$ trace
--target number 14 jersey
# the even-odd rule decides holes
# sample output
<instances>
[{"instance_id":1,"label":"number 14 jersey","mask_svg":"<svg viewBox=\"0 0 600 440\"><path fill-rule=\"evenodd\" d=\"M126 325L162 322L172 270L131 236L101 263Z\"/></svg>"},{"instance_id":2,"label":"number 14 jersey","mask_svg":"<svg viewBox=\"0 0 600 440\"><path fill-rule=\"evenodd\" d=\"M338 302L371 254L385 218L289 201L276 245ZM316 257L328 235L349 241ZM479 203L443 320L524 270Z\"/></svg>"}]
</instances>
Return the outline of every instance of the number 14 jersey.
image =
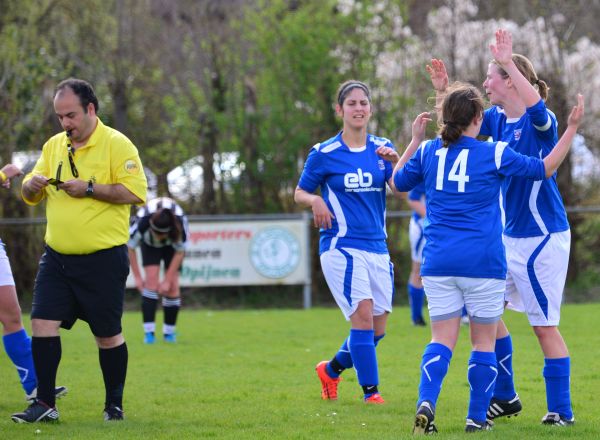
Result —
<instances>
[{"instance_id":1,"label":"number 14 jersey","mask_svg":"<svg viewBox=\"0 0 600 440\"><path fill-rule=\"evenodd\" d=\"M482 142L470 137L463 136L445 148L440 138L424 142L406 165L395 175L394 182L398 191L408 191L421 182L425 183L426 215L424 229L426 244L424 249L421 272L422 276L454 276L504 279L506 275L506 261L502 237L502 227L499 200L500 187L505 176L521 176L539 180L546 178L543 162L537 158L524 156L512 150L503 142Z\"/></svg>"}]
</instances>

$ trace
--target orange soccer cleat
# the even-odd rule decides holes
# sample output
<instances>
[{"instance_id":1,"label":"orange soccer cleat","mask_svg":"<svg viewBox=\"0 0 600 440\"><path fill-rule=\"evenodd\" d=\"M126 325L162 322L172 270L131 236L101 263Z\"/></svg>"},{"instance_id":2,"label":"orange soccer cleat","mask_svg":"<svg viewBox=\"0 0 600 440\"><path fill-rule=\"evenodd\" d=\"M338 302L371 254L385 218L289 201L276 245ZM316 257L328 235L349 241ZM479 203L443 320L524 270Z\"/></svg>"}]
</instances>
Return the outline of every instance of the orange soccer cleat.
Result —
<instances>
[{"instance_id":1,"label":"orange soccer cleat","mask_svg":"<svg viewBox=\"0 0 600 440\"><path fill-rule=\"evenodd\" d=\"M385 402L381 395L379 393L375 393L364 399L365 403L370 404L384 404Z\"/></svg>"},{"instance_id":2,"label":"orange soccer cleat","mask_svg":"<svg viewBox=\"0 0 600 440\"><path fill-rule=\"evenodd\" d=\"M321 396L323 400L338 400L337 390L339 382L341 381L341 377L335 378L331 378L328 374L326 368L328 361L322 361L316 365L316 371L319 378L321 382L322 388Z\"/></svg>"}]
</instances>

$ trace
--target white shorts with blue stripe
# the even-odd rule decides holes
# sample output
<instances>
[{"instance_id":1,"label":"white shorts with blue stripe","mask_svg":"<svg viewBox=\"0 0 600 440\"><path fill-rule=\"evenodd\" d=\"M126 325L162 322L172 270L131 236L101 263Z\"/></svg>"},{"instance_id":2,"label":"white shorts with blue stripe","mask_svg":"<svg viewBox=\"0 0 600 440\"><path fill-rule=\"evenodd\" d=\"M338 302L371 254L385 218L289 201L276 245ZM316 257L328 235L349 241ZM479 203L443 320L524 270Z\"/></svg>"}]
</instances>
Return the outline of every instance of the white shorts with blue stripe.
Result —
<instances>
[{"instance_id":1,"label":"white shorts with blue stripe","mask_svg":"<svg viewBox=\"0 0 600 440\"><path fill-rule=\"evenodd\" d=\"M422 259L422 254L425 243L424 233L423 228L424 219L422 218L417 221L411 216L409 227L409 238L411 250L411 257L413 262L421 263Z\"/></svg>"},{"instance_id":2,"label":"white shorts with blue stripe","mask_svg":"<svg viewBox=\"0 0 600 440\"><path fill-rule=\"evenodd\" d=\"M431 321L440 321L462 317L462 307L466 307L469 317L475 322L483 324L489 324L499 321L504 309L505 280L501 279L460 277L456 276L423 276L423 283Z\"/></svg>"},{"instance_id":3,"label":"white shorts with blue stripe","mask_svg":"<svg viewBox=\"0 0 600 440\"><path fill-rule=\"evenodd\" d=\"M507 307L513 310L527 313L529 321L532 326L558 326L560 319L560 308L562 301L568 266L571 239L570 230L554 233L543 236L536 237L516 238L504 236L508 269L506 293L505 298L508 303Z\"/></svg>"},{"instance_id":4,"label":"white shorts with blue stripe","mask_svg":"<svg viewBox=\"0 0 600 440\"><path fill-rule=\"evenodd\" d=\"M15 284L11 269L9 260L5 251L4 243L0 239L0 286L14 286Z\"/></svg>"},{"instance_id":5,"label":"white shorts with blue stripe","mask_svg":"<svg viewBox=\"0 0 600 440\"><path fill-rule=\"evenodd\" d=\"M392 311L393 283L393 265L388 254L378 254L356 249L344 248L342 249L333 249L320 254L321 265L326 281L335 300L347 320L355 311L360 301L369 299L373 301L373 315L378 316Z\"/></svg>"}]
</instances>

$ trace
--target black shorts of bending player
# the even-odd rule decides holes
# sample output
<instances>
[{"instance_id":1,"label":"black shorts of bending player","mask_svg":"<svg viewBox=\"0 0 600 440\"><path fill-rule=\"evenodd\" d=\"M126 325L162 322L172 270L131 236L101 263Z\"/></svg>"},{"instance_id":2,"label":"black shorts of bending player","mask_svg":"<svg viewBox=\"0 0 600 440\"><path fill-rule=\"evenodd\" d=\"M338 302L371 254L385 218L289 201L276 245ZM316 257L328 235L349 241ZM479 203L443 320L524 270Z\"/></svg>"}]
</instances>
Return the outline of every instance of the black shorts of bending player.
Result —
<instances>
[{"instance_id":1,"label":"black shorts of bending player","mask_svg":"<svg viewBox=\"0 0 600 440\"><path fill-rule=\"evenodd\" d=\"M142 259L142 263L143 267L156 265L160 266L161 262L164 262L164 269L166 270L169 266L175 254L175 249L169 245L161 247L156 247L150 246L143 242L140 244L141 249ZM181 272L181 266L177 269Z\"/></svg>"},{"instance_id":2,"label":"black shorts of bending player","mask_svg":"<svg viewBox=\"0 0 600 440\"><path fill-rule=\"evenodd\" d=\"M41 258L35 282L31 318L57 321L61 321L61 328L70 329L78 319L85 320L96 337L112 337L122 332L121 324L126 280L129 272L129 260L126 244L111 248L84 255L70 255L60 254L47 245Z\"/></svg>"}]
</instances>

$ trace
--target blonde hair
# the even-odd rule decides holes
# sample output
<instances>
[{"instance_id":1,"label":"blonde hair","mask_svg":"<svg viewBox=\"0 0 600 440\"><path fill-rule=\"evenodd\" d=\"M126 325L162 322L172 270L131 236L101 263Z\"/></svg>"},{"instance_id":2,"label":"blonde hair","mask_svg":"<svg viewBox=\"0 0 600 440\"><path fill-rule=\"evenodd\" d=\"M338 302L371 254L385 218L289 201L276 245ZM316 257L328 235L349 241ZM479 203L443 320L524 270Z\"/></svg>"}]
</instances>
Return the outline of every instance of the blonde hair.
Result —
<instances>
[{"instance_id":1,"label":"blonde hair","mask_svg":"<svg viewBox=\"0 0 600 440\"><path fill-rule=\"evenodd\" d=\"M550 89L547 83L539 78L536 73L532 63L528 58L520 54L513 54L512 59L518 69L529 82L535 87L536 87L541 97L545 102L548 98ZM509 77L506 71L494 60L490 62L496 65L501 76L505 79Z\"/></svg>"}]
</instances>

